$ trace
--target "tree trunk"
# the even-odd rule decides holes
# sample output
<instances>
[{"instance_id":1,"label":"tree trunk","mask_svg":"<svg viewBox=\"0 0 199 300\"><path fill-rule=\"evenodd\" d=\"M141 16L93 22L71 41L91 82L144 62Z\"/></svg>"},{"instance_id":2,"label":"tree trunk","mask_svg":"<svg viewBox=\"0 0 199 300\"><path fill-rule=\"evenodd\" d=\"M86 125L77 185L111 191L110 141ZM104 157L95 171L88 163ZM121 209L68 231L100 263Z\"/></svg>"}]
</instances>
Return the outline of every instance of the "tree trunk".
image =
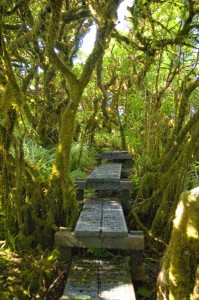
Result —
<instances>
[{"instance_id":1,"label":"tree trunk","mask_svg":"<svg viewBox=\"0 0 199 300\"><path fill-rule=\"evenodd\" d=\"M53 189L56 185L60 187L60 191L56 192L56 197L61 191L61 197L57 200L60 205L64 210L65 214L65 220L61 220L68 226L73 226L77 216L77 204L74 191L72 182L70 176L70 161L71 147L73 140L75 124L75 119L77 110L81 97L81 92L78 86L72 88L76 92L71 92L71 96L72 100L65 109L62 114L60 131L59 138L59 144L57 150L55 163L53 167L52 173L53 177L52 183ZM62 203L59 202L62 201Z\"/></svg>"},{"instance_id":2,"label":"tree trunk","mask_svg":"<svg viewBox=\"0 0 199 300\"><path fill-rule=\"evenodd\" d=\"M196 277L198 273L197 268L197 264L199 256L199 187L196 188L181 194L179 203L176 211L171 238L164 257L161 270L158 279L158 287L157 300L163 300L167 299L172 300L187 300L191 299L194 300L198 299L196 286L198 283Z\"/></svg>"}]
</instances>

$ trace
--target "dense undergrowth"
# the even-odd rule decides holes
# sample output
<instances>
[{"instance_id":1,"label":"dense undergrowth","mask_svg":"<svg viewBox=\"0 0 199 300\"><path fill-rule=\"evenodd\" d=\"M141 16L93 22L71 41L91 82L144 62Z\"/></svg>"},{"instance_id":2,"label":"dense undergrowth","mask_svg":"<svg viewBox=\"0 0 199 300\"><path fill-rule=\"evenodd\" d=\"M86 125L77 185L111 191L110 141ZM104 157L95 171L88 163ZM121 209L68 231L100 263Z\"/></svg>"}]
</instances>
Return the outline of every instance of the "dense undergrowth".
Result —
<instances>
[{"instance_id":1,"label":"dense undergrowth","mask_svg":"<svg viewBox=\"0 0 199 300\"><path fill-rule=\"evenodd\" d=\"M63 261L60 257L60 253L56 248L52 251L47 250L45 252L38 248L34 251L17 253L12 251L2 243L0 250L0 299L5 300L20 300L33 299L52 300L59 299L62 293L68 267L68 262L66 256Z\"/></svg>"},{"instance_id":2,"label":"dense undergrowth","mask_svg":"<svg viewBox=\"0 0 199 300\"><path fill-rule=\"evenodd\" d=\"M50 300L58 300L62 296L71 260L75 256L81 255L81 256L93 258L104 259L116 257L118 254L113 251L99 250L100 249L77 250L71 255L70 251L60 251L56 248L53 250L42 250L38 247L30 252L18 252L12 251L1 241L0 256L0 299L5 300L27 300L31 299ZM137 263L130 264L130 269L133 278L136 275L137 280L133 279L137 300L156 300L156 280L159 269L159 260L151 257L146 253L144 253L142 263L136 264ZM119 253L120 256L126 257L125 253Z\"/></svg>"}]
</instances>

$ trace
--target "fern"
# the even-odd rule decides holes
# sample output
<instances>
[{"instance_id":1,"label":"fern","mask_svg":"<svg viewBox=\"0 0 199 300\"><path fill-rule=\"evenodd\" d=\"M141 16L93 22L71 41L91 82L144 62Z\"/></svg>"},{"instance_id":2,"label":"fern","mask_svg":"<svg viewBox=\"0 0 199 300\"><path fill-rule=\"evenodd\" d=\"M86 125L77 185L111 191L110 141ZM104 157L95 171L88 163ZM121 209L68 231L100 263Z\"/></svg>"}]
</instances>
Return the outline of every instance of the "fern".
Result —
<instances>
[{"instance_id":1,"label":"fern","mask_svg":"<svg viewBox=\"0 0 199 300\"><path fill-rule=\"evenodd\" d=\"M95 257L105 258L109 257L113 257L114 255L106 249L102 248L90 248L86 251L91 254Z\"/></svg>"},{"instance_id":2,"label":"fern","mask_svg":"<svg viewBox=\"0 0 199 300\"><path fill-rule=\"evenodd\" d=\"M138 287L137 295L139 295L145 298L151 298L152 292L146 288L144 287Z\"/></svg>"},{"instance_id":3,"label":"fern","mask_svg":"<svg viewBox=\"0 0 199 300\"><path fill-rule=\"evenodd\" d=\"M71 172L71 177L73 180L83 178L81 179L85 179L88 175L87 173L78 169Z\"/></svg>"},{"instance_id":4,"label":"fern","mask_svg":"<svg viewBox=\"0 0 199 300\"><path fill-rule=\"evenodd\" d=\"M10 248L13 252L16 252L16 240L18 236L19 235L12 235L8 229L7 234L8 243Z\"/></svg>"},{"instance_id":5,"label":"fern","mask_svg":"<svg viewBox=\"0 0 199 300\"><path fill-rule=\"evenodd\" d=\"M49 149L47 149L36 143L33 139L29 138L26 138L24 141L24 149L25 159L26 159L35 165L36 165L37 169L41 172L44 177L47 178L51 170L53 162L54 162L55 158L55 148Z\"/></svg>"},{"instance_id":6,"label":"fern","mask_svg":"<svg viewBox=\"0 0 199 300\"><path fill-rule=\"evenodd\" d=\"M94 149L87 144L85 144L83 145L83 149L81 149L81 143L79 142L74 142L72 146L71 153L70 163L71 165L71 171L73 171L79 169L79 167L82 169L91 168L95 162L94 153ZM82 152L80 156L80 154L81 150ZM79 163L79 159L80 161L80 166Z\"/></svg>"}]
</instances>

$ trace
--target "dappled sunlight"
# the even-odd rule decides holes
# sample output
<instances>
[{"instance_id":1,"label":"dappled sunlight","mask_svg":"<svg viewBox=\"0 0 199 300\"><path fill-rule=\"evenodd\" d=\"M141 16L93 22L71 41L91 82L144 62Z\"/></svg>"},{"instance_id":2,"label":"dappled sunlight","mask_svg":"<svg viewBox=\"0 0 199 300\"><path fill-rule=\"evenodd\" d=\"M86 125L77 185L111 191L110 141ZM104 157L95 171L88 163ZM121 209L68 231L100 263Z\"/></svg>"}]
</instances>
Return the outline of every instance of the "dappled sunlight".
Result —
<instances>
[{"instance_id":1,"label":"dappled sunlight","mask_svg":"<svg viewBox=\"0 0 199 300\"><path fill-rule=\"evenodd\" d=\"M107 300L112 299L118 299L133 300L135 299L135 294L132 287L132 284L121 284L113 283L113 287L110 289L103 289L100 294L101 299ZM130 295L130 299L129 296L129 290L133 291L132 292ZM134 294L134 299L132 297L132 293Z\"/></svg>"},{"instance_id":2,"label":"dappled sunlight","mask_svg":"<svg viewBox=\"0 0 199 300\"><path fill-rule=\"evenodd\" d=\"M170 290L169 296L169 300L176 300L176 299L172 292ZM164 299L167 300L167 298Z\"/></svg>"},{"instance_id":3,"label":"dappled sunlight","mask_svg":"<svg viewBox=\"0 0 199 300\"><path fill-rule=\"evenodd\" d=\"M73 261L73 264L68 275L63 297L64 296L70 298L71 296L75 299L95 299L102 299L106 300L110 299L119 300L123 299L126 300L135 300L135 294L134 289L130 275L128 262L121 258L122 257L118 258L114 258L104 259L89 259L91 258L83 259L79 258ZM82 298L86 296L87 298Z\"/></svg>"},{"instance_id":4,"label":"dappled sunlight","mask_svg":"<svg viewBox=\"0 0 199 300\"><path fill-rule=\"evenodd\" d=\"M52 175L58 177L60 176L60 173L57 168L56 165L53 165L52 170Z\"/></svg>"},{"instance_id":5,"label":"dappled sunlight","mask_svg":"<svg viewBox=\"0 0 199 300\"><path fill-rule=\"evenodd\" d=\"M158 284L158 294L162 296L161 297L165 300L167 300L165 292L160 284ZM159 275L158 276L158 283L161 283L165 281L165 275L164 271L160 271Z\"/></svg>"},{"instance_id":6,"label":"dappled sunlight","mask_svg":"<svg viewBox=\"0 0 199 300\"><path fill-rule=\"evenodd\" d=\"M199 197L199 187L197 187L193 189L190 191L190 194L194 196L194 197ZM196 201L196 198L195 199L194 201Z\"/></svg>"},{"instance_id":7,"label":"dappled sunlight","mask_svg":"<svg viewBox=\"0 0 199 300\"><path fill-rule=\"evenodd\" d=\"M184 205L183 201L181 201L178 206L176 211L176 215L174 220L173 222L176 229L178 229L181 221L183 217L184 209Z\"/></svg>"},{"instance_id":8,"label":"dappled sunlight","mask_svg":"<svg viewBox=\"0 0 199 300\"><path fill-rule=\"evenodd\" d=\"M177 286L177 281L173 271L174 271L172 265L169 270L169 279L174 286Z\"/></svg>"},{"instance_id":9,"label":"dappled sunlight","mask_svg":"<svg viewBox=\"0 0 199 300\"><path fill-rule=\"evenodd\" d=\"M58 147L58 153L62 153L63 149L62 144L59 144Z\"/></svg>"},{"instance_id":10,"label":"dappled sunlight","mask_svg":"<svg viewBox=\"0 0 199 300\"><path fill-rule=\"evenodd\" d=\"M197 228L195 226L191 221L192 220L189 220L189 224L188 222L186 233L188 238L196 239L199 240L199 236Z\"/></svg>"},{"instance_id":11,"label":"dappled sunlight","mask_svg":"<svg viewBox=\"0 0 199 300\"><path fill-rule=\"evenodd\" d=\"M60 271L57 265L57 261L59 256L59 252L56 249L51 252L46 251L41 254L39 248L35 251L31 251L25 254L12 252L10 248L0 248L0 299L42 299L56 299L52 297L50 288L54 292L54 296L58 299L62 290L58 287L59 283L55 283L51 285L53 281L59 279L63 280L64 273ZM58 292L56 289L58 288Z\"/></svg>"}]
</instances>

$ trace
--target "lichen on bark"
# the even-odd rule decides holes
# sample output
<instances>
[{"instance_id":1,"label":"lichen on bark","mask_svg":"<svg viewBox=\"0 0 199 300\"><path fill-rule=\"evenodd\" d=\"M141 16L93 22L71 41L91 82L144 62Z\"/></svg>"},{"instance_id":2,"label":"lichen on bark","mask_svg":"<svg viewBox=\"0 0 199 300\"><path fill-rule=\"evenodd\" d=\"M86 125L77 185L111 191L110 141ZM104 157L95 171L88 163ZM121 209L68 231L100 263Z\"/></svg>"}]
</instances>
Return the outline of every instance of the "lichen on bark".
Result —
<instances>
[{"instance_id":1,"label":"lichen on bark","mask_svg":"<svg viewBox=\"0 0 199 300\"><path fill-rule=\"evenodd\" d=\"M166 299L173 300L187 300L191 298L194 292L194 287L196 280L197 268L197 264L199 256L199 187L181 194L179 203L176 211L172 235L163 260L161 271L158 278L158 288L157 299L160 300Z\"/></svg>"}]
</instances>

